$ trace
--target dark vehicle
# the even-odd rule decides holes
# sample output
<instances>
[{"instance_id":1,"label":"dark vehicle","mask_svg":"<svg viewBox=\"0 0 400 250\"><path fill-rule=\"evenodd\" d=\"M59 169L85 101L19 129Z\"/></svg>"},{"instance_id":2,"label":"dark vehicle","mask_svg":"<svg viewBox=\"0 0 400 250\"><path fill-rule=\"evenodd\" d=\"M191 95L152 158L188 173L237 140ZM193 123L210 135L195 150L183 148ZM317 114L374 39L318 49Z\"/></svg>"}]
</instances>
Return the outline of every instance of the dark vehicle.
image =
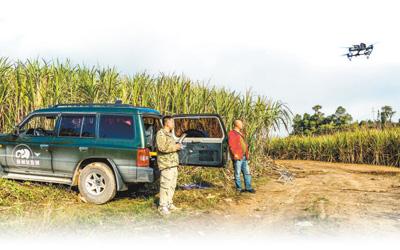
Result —
<instances>
[{"instance_id":1,"label":"dark vehicle","mask_svg":"<svg viewBox=\"0 0 400 250\"><path fill-rule=\"evenodd\" d=\"M16 126L13 134L0 134L0 175L4 178L55 183L65 184L78 187L82 197L89 202L97 204L103 204L112 199L118 191L127 190L127 184L153 182L158 174L156 159L155 136L157 131L162 127L161 114L153 109L116 103L117 104L62 104L34 111ZM227 159L227 136L223 122L218 115L209 114L199 115L178 115L174 116L176 127L174 133L177 142L181 140L185 146L179 153L181 165L223 167Z\"/></svg>"}]
</instances>

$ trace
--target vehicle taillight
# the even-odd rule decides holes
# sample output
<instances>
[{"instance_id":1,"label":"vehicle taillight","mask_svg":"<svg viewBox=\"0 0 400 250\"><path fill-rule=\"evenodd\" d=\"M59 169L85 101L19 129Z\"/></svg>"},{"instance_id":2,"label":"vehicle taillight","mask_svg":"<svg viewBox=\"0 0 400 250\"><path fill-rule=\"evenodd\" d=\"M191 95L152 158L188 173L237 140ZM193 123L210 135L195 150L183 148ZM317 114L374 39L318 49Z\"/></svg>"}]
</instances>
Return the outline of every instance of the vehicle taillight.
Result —
<instances>
[{"instance_id":1,"label":"vehicle taillight","mask_svg":"<svg viewBox=\"0 0 400 250\"><path fill-rule=\"evenodd\" d=\"M137 151L137 166L140 167L149 167L150 161L150 152L148 148L139 148Z\"/></svg>"}]
</instances>

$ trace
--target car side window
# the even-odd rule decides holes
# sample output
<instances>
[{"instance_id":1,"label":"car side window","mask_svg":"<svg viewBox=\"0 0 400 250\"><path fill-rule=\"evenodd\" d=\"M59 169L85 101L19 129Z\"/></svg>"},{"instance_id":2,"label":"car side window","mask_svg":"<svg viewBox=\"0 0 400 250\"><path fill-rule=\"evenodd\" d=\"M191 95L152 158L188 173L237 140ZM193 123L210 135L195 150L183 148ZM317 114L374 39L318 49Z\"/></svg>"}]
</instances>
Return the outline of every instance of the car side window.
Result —
<instances>
[{"instance_id":1,"label":"car side window","mask_svg":"<svg viewBox=\"0 0 400 250\"><path fill-rule=\"evenodd\" d=\"M189 117L185 117L181 118L174 118L175 124L174 134L178 137L182 136L182 134L186 133L188 138L222 138L224 136L220 121L217 117L203 117L199 118Z\"/></svg>"},{"instance_id":2,"label":"car side window","mask_svg":"<svg viewBox=\"0 0 400 250\"><path fill-rule=\"evenodd\" d=\"M156 134L161 127L162 127L160 118L156 117L144 117L143 120L144 126L146 142L147 143L146 146L151 148L151 150L155 150L155 140Z\"/></svg>"},{"instance_id":3,"label":"car side window","mask_svg":"<svg viewBox=\"0 0 400 250\"><path fill-rule=\"evenodd\" d=\"M88 116L84 116L84 118L82 130L81 137L95 137L96 121L96 116L94 115L86 115Z\"/></svg>"},{"instance_id":4,"label":"car side window","mask_svg":"<svg viewBox=\"0 0 400 250\"><path fill-rule=\"evenodd\" d=\"M59 133L59 136L76 137L80 137L81 128L83 120L83 116L81 115L68 115L66 116L62 116L61 121Z\"/></svg>"},{"instance_id":5,"label":"car side window","mask_svg":"<svg viewBox=\"0 0 400 250\"><path fill-rule=\"evenodd\" d=\"M20 127L20 134L24 135L35 136L54 136L56 132L55 131L56 122L58 114L42 114L40 115L35 115L33 116L26 122Z\"/></svg>"},{"instance_id":6,"label":"car side window","mask_svg":"<svg viewBox=\"0 0 400 250\"><path fill-rule=\"evenodd\" d=\"M99 136L100 138L121 139L134 139L134 129L133 118L132 116L116 115L100 115Z\"/></svg>"}]
</instances>

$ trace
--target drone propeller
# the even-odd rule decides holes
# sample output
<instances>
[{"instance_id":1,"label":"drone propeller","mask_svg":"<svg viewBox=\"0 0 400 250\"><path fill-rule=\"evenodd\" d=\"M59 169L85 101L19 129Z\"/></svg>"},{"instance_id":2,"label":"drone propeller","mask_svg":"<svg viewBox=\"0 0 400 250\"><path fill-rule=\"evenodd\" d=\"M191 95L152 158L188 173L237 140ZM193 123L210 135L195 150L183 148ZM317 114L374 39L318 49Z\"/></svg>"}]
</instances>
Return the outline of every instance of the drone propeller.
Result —
<instances>
[{"instance_id":1,"label":"drone propeller","mask_svg":"<svg viewBox=\"0 0 400 250\"><path fill-rule=\"evenodd\" d=\"M349 53L345 53L347 54L343 54L340 56L346 56L350 62L351 60L354 55Z\"/></svg>"},{"instance_id":2,"label":"drone propeller","mask_svg":"<svg viewBox=\"0 0 400 250\"><path fill-rule=\"evenodd\" d=\"M354 48L358 46L360 46L360 44L352 44L354 45L346 46L342 46L338 48L350 49L348 48ZM380 42L374 42L376 43L372 43L366 44L366 46L373 45L375 45L379 43Z\"/></svg>"},{"instance_id":3,"label":"drone propeller","mask_svg":"<svg viewBox=\"0 0 400 250\"><path fill-rule=\"evenodd\" d=\"M373 49L375 45L379 43L380 42L374 42L376 43L372 43L367 46L367 49L369 47Z\"/></svg>"}]
</instances>

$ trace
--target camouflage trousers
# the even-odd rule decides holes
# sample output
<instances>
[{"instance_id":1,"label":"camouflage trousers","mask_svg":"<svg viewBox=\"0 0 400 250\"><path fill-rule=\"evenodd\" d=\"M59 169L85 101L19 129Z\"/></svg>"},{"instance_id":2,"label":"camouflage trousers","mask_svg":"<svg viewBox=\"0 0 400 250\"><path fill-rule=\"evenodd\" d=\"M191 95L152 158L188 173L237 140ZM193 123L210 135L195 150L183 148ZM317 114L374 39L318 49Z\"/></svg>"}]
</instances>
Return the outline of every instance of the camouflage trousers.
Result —
<instances>
[{"instance_id":1,"label":"camouflage trousers","mask_svg":"<svg viewBox=\"0 0 400 250\"><path fill-rule=\"evenodd\" d=\"M161 171L160 182L160 201L159 203L160 207L167 207L171 204L173 203L173 197L177 183L178 171L177 167L171 167L173 168L168 168Z\"/></svg>"}]
</instances>

